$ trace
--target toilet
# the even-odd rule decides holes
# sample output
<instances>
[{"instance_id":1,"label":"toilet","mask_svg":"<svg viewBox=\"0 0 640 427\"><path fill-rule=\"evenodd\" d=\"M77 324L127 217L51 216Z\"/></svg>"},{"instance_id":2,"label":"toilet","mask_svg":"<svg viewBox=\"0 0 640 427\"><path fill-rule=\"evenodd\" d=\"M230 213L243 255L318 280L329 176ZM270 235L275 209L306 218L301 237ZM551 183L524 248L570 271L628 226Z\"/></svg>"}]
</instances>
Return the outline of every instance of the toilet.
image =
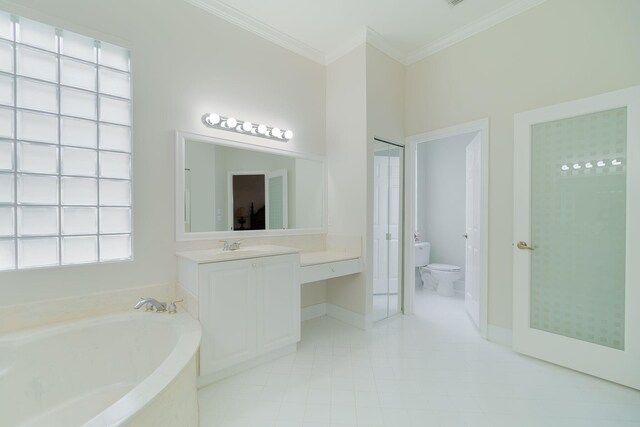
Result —
<instances>
[{"instance_id":1,"label":"toilet","mask_svg":"<svg viewBox=\"0 0 640 427\"><path fill-rule=\"evenodd\" d=\"M430 242L420 242L415 244L415 266L419 269L423 284L426 284L430 278L437 282L437 294L450 297L454 295L454 282L462 278L462 272L459 266L444 264L429 264L430 258Z\"/></svg>"}]
</instances>

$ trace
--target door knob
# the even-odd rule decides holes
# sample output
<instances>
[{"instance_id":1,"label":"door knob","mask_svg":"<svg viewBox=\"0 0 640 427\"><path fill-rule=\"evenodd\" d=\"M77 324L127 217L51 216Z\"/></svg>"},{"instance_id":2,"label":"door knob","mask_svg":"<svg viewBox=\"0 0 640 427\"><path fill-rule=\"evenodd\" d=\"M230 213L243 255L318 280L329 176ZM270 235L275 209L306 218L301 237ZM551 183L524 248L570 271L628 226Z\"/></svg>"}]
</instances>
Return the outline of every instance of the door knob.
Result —
<instances>
[{"instance_id":1,"label":"door knob","mask_svg":"<svg viewBox=\"0 0 640 427\"><path fill-rule=\"evenodd\" d=\"M528 245L527 243L523 241L519 241L516 246L517 246L518 249L525 250L534 250L534 248L529 246Z\"/></svg>"}]
</instances>

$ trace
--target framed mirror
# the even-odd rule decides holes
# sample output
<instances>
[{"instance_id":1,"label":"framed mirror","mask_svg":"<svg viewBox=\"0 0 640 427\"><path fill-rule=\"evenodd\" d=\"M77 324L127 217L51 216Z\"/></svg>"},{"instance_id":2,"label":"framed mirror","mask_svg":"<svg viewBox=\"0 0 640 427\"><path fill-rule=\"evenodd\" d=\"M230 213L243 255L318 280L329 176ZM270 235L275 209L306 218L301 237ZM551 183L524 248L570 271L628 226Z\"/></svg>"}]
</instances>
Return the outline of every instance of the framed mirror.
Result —
<instances>
[{"instance_id":1,"label":"framed mirror","mask_svg":"<svg viewBox=\"0 0 640 427\"><path fill-rule=\"evenodd\" d=\"M279 235L314 234L325 232L326 205L325 166L323 159L293 152L248 144L235 141L176 131L176 237L177 241L223 238L234 238Z\"/></svg>"}]
</instances>

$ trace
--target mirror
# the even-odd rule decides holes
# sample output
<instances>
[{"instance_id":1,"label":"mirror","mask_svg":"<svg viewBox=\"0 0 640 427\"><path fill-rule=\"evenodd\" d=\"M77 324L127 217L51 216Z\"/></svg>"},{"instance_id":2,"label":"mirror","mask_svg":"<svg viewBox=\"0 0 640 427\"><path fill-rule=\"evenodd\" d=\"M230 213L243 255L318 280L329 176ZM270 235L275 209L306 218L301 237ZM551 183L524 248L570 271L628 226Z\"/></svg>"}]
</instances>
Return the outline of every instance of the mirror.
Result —
<instances>
[{"instance_id":1,"label":"mirror","mask_svg":"<svg viewBox=\"0 0 640 427\"><path fill-rule=\"evenodd\" d=\"M281 234L298 234L302 231L323 231L325 206L324 165L322 160L301 156L295 153L249 145L239 142L182 133L178 133L177 141L176 190L177 236L179 240L188 240L192 238L213 238L222 234L268 235Z\"/></svg>"}]
</instances>

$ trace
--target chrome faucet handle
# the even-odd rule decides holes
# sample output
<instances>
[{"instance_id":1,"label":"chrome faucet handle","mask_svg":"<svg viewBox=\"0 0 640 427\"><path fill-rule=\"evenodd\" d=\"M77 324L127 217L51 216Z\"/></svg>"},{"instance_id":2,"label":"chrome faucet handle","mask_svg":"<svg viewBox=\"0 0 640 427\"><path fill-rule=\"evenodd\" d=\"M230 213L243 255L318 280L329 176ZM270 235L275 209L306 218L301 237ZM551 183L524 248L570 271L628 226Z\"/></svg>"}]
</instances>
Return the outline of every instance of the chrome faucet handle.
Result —
<instances>
[{"instance_id":1,"label":"chrome faucet handle","mask_svg":"<svg viewBox=\"0 0 640 427\"><path fill-rule=\"evenodd\" d=\"M185 300L181 299L179 300L177 300L170 303L167 308L167 312L170 314L174 314L177 312L177 308L176 303L182 302Z\"/></svg>"},{"instance_id":2,"label":"chrome faucet handle","mask_svg":"<svg viewBox=\"0 0 640 427\"><path fill-rule=\"evenodd\" d=\"M220 240L218 241L223 243L223 247L222 250L225 251L229 251L230 249L230 245L228 241L226 240Z\"/></svg>"}]
</instances>

